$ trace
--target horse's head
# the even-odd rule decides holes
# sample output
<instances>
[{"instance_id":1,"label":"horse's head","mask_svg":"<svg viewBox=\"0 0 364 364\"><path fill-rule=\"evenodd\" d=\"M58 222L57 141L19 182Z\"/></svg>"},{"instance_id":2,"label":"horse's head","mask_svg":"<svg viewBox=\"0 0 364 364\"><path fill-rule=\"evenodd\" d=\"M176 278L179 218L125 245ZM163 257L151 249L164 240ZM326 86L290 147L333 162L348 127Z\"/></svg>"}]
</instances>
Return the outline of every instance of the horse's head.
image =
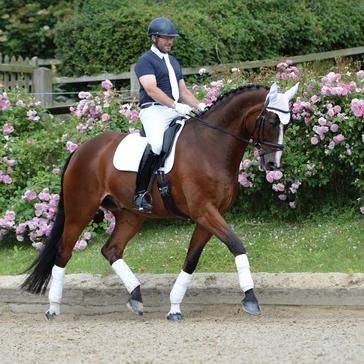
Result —
<instances>
[{"instance_id":1,"label":"horse's head","mask_svg":"<svg viewBox=\"0 0 364 364\"><path fill-rule=\"evenodd\" d=\"M284 93L278 93L278 86L274 83L270 89L265 101L263 109L256 120L255 129L253 133L254 142L260 151L260 170L274 170L280 168L283 148L283 139L285 127L290 121L290 117L289 100L296 94L298 87L298 83L290 89Z\"/></svg>"}]
</instances>

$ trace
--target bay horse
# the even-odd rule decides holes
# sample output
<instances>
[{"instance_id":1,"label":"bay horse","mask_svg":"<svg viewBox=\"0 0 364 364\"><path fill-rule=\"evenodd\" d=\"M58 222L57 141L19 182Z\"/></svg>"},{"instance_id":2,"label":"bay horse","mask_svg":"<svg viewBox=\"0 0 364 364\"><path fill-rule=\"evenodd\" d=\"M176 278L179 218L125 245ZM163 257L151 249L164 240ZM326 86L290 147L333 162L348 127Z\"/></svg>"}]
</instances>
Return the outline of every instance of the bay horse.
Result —
<instances>
[{"instance_id":1,"label":"bay horse","mask_svg":"<svg viewBox=\"0 0 364 364\"><path fill-rule=\"evenodd\" d=\"M289 100L296 93L298 84L285 93L279 93L275 83L271 88L257 85L242 86L222 96L200 115L188 119L176 146L174 167L167 176L171 187L171 194L178 209L196 224L182 269L175 282L170 294L171 308L166 319L177 321L183 319L180 306L204 247L213 234L222 241L234 256L241 288L245 295L241 303L244 310L253 315L259 315L261 311L253 287L248 258L243 244L223 218L224 213L231 207L237 194L239 167L246 147L251 143L261 150L260 166L262 171L279 168L283 145L284 124L288 123L290 117ZM94 217L101 205L109 209L115 215L115 228L101 251L131 295L127 305L137 315L143 314L143 304L140 283L122 257L127 244L139 230L145 218L174 218L175 216L165 208L154 180L151 190L154 205L150 215L131 209L137 173L120 171L114 168L112 161L115 150L126 134L115 132L105 132L81 145L67 160L62 174L60 199L54 225L42 251L28 270L32 272L23 282L22 289L35 294L44 294L51 277L52 281L49 292L49 308L45 316L50 320L60 313L60 304L62 299L65 269L77 241L83 230Z\"/></svg>"}]
</instances>

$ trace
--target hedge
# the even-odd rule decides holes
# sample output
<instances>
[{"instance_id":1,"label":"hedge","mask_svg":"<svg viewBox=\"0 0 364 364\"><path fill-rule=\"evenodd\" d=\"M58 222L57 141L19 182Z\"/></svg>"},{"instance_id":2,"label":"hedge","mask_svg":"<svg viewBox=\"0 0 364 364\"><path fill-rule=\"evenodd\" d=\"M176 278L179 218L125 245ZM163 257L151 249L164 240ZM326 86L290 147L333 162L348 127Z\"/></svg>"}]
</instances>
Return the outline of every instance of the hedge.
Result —
<instances>
[{"instance_id":1,"label":"hedge","mask_svg":"<svg viewBox=\"0 0 364 364\"><path fill-rule=\"evenodd\" d=\"M77 6L78 0L71 1L63 0L40 0L36 1L18 0L0 0L0 53L10 56L19 56L28 57L37 56L41 58L51 58L55 56L54 30L56 23L62 20L73 13Z\"/></svg>"},{"instance_id":2,"label":"hedge","mask_svg":"<svg viewBox=\"0 0 364 364\"><path fill-rule=\"evenodd\" d=\"M359 46L364 45L364 2L357 0L324 0L320 1L300 0L295 1L285 0L223 0L216 2L182 0L159 1L151 5L146 0L134 0L132 8L129 1L115 0L106 3L90 0L85 3L79 12L57 26L55 40L57 48L57 56L64 61L63 73L69 75L92 74L102 72L117 72L126 71L151 44L145 33L149 23L153 18L160 16L168 17L176 24L180 37L176 40L173 52L184 67L262 59L278 56L295 55Z\"/></svg>"}]
</instances>

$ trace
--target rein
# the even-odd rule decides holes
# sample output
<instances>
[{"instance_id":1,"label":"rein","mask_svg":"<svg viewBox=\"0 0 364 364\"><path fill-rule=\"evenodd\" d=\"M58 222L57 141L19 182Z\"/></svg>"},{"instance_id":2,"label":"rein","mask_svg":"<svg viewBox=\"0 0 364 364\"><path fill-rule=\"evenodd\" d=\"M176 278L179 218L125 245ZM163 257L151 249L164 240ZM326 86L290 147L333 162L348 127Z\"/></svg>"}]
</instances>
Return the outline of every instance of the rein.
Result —
<instances>
[{"instance_id":1,"label":"rein","mask_svg":"<svg viewBox=\"0 0 364 364\"><path fill-rule=\"evenodd\" d=\"M214 125L204 120L203 120L197 116L198 114L193 112L193 118L197 120L202 124L212 129L214 129L224 134L228 135L237 139L247 144L254 146L256 146L256 143L254 143L250 140L248 140L237 135L233 134L222 128Z\"/></svg>"},{"instance_id":2,"label":"rein","mask_svg":"<svg viewBox=\"0 0 364 364\"><path fill-rule=\"evenodd\" d=\"M285 148L283 144L269 142L267 141L261 140L261 134L263 133L264 129L263 129L265 121L265 114L267 110L267 106L269 103L269 97L265 103L263 109L259 115L255 122L255 127L252 134L254 134L258 127L258 136L256 141L249 140L229 132L223 128L213 125L207 121L203 120L197 116L197 113L193 113L193 118L197 120L202 124L210 128L218 131L222 133L230 136L249 145L256 147L260 151L262 151L261 155L266 155L271 153L264 151L263 147L264 145L275 149L281 151ZM275 108L269 107L269 109L285 113L289 113L291 111L287 111Z\"/></svg>"}]
</instances>

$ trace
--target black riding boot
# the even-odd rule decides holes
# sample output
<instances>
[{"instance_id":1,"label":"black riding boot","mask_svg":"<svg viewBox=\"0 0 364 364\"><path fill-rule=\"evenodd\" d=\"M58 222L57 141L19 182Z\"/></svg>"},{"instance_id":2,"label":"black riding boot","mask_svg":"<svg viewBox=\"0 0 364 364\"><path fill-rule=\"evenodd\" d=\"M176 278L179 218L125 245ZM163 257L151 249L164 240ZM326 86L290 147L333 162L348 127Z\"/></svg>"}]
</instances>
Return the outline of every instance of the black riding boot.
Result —
<instances>
[{"instance_id":1,"label":"black riding boot","mask_svg":"<svg viewBox=\"0 0 364 364\"><path fill-rule=\"evenodd\" d=\"M145 151L142 158L140 163L136 180L136 188L133 203L133 208L139 211L144 212L150 213L152 208L152 198L149 189L152 175L154 171L155 166L159 156L153 153L150 148L149 151Z\"/></svg>"}]
</instances>

